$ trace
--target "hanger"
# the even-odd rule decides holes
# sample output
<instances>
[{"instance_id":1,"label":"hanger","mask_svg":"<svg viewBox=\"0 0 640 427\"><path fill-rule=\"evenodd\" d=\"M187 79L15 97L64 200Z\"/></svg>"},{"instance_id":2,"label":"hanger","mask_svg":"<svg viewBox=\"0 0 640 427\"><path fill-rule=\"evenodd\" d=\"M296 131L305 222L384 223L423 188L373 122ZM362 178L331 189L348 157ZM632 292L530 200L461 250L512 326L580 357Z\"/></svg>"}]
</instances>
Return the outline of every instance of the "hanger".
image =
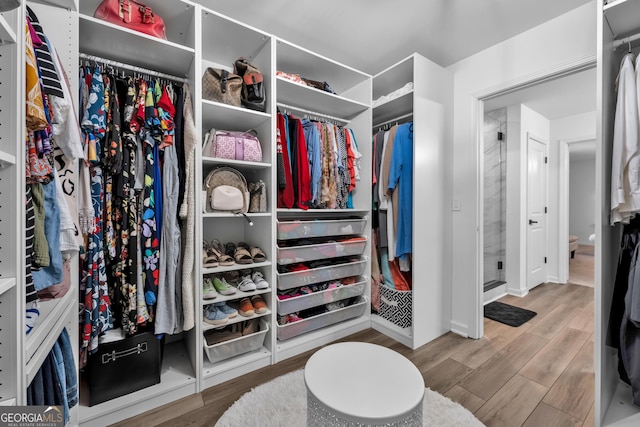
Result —
<instances>
[{"instance_id":1,"label":"hanger","mask_svg":"<svg viewBox=\"0 0 640 427\"><path fill-rule=\"evenodd\" d=\"M631 41L629 38L628 40L628 53L632 53L631 45Z\"/></svg>"}]
</instances>

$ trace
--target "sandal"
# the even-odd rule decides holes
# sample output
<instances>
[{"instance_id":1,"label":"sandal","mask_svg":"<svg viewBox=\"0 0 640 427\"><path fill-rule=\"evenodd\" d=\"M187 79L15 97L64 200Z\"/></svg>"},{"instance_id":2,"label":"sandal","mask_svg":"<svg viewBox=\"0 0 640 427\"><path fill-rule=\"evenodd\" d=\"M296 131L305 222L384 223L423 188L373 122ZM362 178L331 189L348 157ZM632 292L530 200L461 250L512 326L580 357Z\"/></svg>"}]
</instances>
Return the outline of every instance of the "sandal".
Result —
<instances>
[{"instance_id":1,"label":"sandal","mask_svg":"<svg viewBox=\"0 0 640 427\"><path fill-rule=\"evenodd\" d=\"M258 247L251 247L250 249L250 253L252 257L254 263L258 263L265 262L266 260L266 256L264 252Z\"/></svg>"},{"instance_id":2,"label":"sandal","mask_svg":"<svg viewBox=\"0 0 640 427\"><path fill-rule=\"evenodd\" d=\"M218 264L221 266L230 266L235 263L232 257L228 255L222 251L222 244L218 239L214 239L209 246L210 250L217 256Z\"/></svg>"},{"instance_id":3,"label":"sandal","mask_svg":"<svg viewBox=\"0 0 640 427\"><path fill-rule=\"evenodd\" d=\"M241 264L250 264L254 262L253 258L250 253L248 249L248 245L244 242L240 242L236 248L233 255L236 263Z\"/></svg>"},{"instance_id":4,"label":"sandal","mask_svg":"<svg viewBox=\"0 0 640 427\"><path fill-rule=\"evenodd\" d=\"M203 241L202 255L203 259L203 267L206 268L216 267L219 265L218 261L218 257L211 246L205 241Z\"/></svg>"}]
</instances>

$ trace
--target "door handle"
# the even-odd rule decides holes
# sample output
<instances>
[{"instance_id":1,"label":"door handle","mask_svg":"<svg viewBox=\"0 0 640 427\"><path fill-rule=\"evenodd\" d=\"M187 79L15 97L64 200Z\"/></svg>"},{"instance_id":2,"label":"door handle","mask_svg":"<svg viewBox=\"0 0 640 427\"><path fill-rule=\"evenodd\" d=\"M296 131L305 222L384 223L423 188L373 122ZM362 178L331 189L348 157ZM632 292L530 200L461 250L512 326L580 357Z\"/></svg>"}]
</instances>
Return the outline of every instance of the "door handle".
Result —
<instances>
[{"instance_id":1,"label":"door handle","mask_svg":"<svg viewBox=\"0 0 640 427\"><path fill-rule=\"evenodd\" d=\"M537 221L536 221L529 219L529 225L536 224L539 222Z\"/></svg>"}]
</instances>

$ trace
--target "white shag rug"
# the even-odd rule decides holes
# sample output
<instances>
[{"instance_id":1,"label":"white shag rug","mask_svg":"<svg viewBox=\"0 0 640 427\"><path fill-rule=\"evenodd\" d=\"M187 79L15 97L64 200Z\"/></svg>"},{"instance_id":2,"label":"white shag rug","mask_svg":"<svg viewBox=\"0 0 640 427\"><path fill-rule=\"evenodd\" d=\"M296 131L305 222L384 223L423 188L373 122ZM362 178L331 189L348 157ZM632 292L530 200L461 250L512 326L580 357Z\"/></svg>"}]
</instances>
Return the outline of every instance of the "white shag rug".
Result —
<instances>
[{"instance_id":1,"label":"white shag rug","mask_svg":"<svg viewBox=\"0 0 640 427\"><path fill-rule=\"evenodd\" d=\"M246 393L231 406L216 423L216 427L258 426L263 427L306 427L306 416L307 398L303 370L298 370L279 377L257 387ZM478 420L465 408L459 404L426 387L423 408L423 425L431 427L483 427L482 423ZM381 388L380 393L388 392Z\"/></svg>"}]
</instances>

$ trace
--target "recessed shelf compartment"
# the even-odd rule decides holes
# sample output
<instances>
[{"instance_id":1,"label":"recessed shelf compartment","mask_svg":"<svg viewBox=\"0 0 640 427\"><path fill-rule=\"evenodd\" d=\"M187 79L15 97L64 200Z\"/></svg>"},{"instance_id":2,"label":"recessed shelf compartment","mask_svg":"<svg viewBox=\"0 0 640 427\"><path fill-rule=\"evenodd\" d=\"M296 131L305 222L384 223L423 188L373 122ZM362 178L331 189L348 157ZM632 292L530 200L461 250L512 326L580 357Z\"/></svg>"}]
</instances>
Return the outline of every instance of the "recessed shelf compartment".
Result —
<instances>
[{"instance_id":1,"label":"recessed shelf compartment","mask_svg":"<svg viewBox=\"0 0 640 427\"><path fill-rule=\"evenodd\" d=\"M238 167L266 168L272 167L270 163L258 162L254 162L235 160L224 159L220 158L208 157L203 157L202 160L203 164L210 165L226 165Z\"/></svg>"},{"instance_id":2,"label":"recessed shelf compartment","mask_svg":"<svg viewBox=\"0 0 640 427\"><path fill-rule=\"evenodd\" d=\"M378 106L373 109L373 118L372 122L374 127L380 124L412 112L413 110L413 90L407 93L386 102Z\"/></svg>"},{"instance_id":3,"label":"recessed shelf compartment","mask_svg":"<svg viewBox=\"0 0 640 427\"><path fill-rule=\"evenodd\" d=\"M260 267L271 266L273 262L269 261L264 262L247 264L234 264L230 266L221 266L210 268L202 268L202 275L210 274L214 274L229 271L245 269L251 269Z\"/></svg>"},{"instance_id":4,"label":"recessed shelf compartment","mask_svg":"<svg viewBox=\"0 0 640 427\"><path fill-rule=\"evenodd\" d=\"M255 129L271 120L271 114L217 102L204 99L202 101L202 116L203 128L206 130L213 128L218 129L244 131L250 129Z\"/></svg>"},{"instance_id":5,"label":"recessed shelf compartment","mask_svg":"<svg viewBox=\"0 0 640 427\"><path fill-rule=\"evenodd\" d=\"M194 59L195 52L193 48L170 41L164 40L135 31L85 15L80 15L79 20L80 32L82 36L79 40L79 52L104 58L161 72L183 78L187 76ZM165 57L170 60L158 60Z\"/></svg>"},{"instance_id":6,"label":"recessed shelf compartment","mask_svg":"<svg viewBox=\"0 0 640 427\"><path fill-rule=\"evenodd\" d=\"M362 257L349 262L305 270L282 273L277 271L277 288L281 290L285 290L310 284L319 283L351 276L358 276L363 274L368 261L367 257Z\"/></svg>"},{"instance_id":7,"label":"recessed shelf compartment","mask_svg":"<svg viewBox=\"0 0 640 427\"><path fill-rule=\"evenodd\" d=\"M290 81L281 77L276 77L278 102L295 107L348 120L368 109L369 105L364 103L355 101L344 97L326 92Z\"/></svg>"},{"instance_id":8,"label":"recessed shelf compartment","mask_svg":"<svg viewBox=\"0 0 640 427\"><path fill-rule=\"evenodd\" d=\"M609 3L603 7L604 15L605 19L613 34L615 39L620 39L632 35L637 32L638 26L638 16L640 16L640 2L629 0L620 0Z\"/></svg>"},{"instance_id":9,"label":"recessed shelf compartment","mask_svg":"<svg viewBox=\"0 0 640 427\"><path fill-rule=\"evenodd\" d=\"M216 303L234 300L238 300L247 297L251 297L255 295L261 295L266 294L271 292L272 290L271 288L263 289L258 290L249 292L245 292L238 290L235 286L231 285L236 289L236 293L229 295L225 295L219 294L213 299L202 299L202 305L204 306Z\"/></svg>"},{"instance_id":10,"label":"recessed shelf compartment","mask_svg":"<svg viewBox=\"0 0 640 427\"><path fill-rule=\"evenodd\" d=\"M307 220L277 221L277 239L282 240L306 238L333 236L359 235L363 233L366 225L366 218L348 218L342 219L321 220L323 219Z\"/></svg>"},{"instance_id":11,"label":"recessed shelf compartment","mask_svg":"<svg viewBox=\"0 0 640 427\"><path fill-rule=\"evenodd\" d=\"M228 320L228 322L220 325L214 325L207 323L203 321L202 326L202 330L205 331L219 328L223 328L227 326L253 319L262 318L270 315L272 312L269 308L266 312L259 314L255 314L251 316L242 316L238 314L234 317Z\"/></svg>"},{"instance_id":12,"label":"recessed shelf compartment","mask_svg":"<svg viewBox=\"0 0 640 427\"><path fill-rule=\"evenodd\" d=\"M366 247L367 240L364 236L353 240L340 240L331 242L308 244L295 246L277 247L277 264L282 265L325 259L361 255Z\"/></svg>"}]
</instances>

